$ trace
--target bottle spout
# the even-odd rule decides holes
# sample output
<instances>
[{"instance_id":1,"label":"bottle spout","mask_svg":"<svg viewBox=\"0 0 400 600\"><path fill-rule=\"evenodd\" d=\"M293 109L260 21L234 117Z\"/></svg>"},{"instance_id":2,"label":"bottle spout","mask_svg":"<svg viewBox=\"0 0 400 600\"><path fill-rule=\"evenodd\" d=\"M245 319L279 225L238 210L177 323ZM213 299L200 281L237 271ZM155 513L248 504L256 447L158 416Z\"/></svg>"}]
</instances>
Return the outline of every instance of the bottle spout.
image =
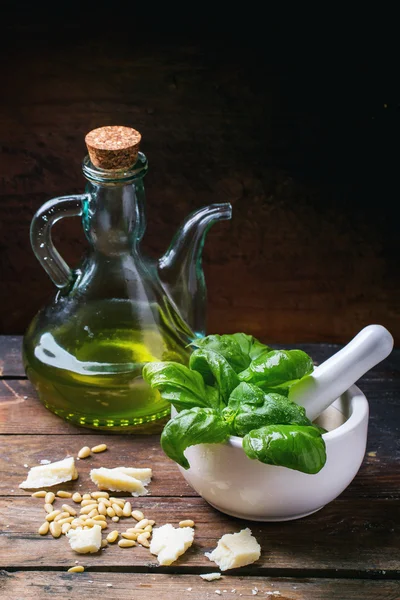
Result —
<instances>
[{"instance_id":1,"label":"bottle spout","mask_svg":"<svg viewBox=\"0 0 400 600\"><path fill-rule=\"evenodd\" d=\"M205 335L206 307L206 288L204 275L202 267L202 253L206 234L212 225L217 221L231 219L232 213L232 207L230 203L214 204L201 208L190 215L182 225L175 236L168 250L159 261L158 266L159 277L167 294L177 307L182 317L197 336Z\"/></svg>"}]
</instances>

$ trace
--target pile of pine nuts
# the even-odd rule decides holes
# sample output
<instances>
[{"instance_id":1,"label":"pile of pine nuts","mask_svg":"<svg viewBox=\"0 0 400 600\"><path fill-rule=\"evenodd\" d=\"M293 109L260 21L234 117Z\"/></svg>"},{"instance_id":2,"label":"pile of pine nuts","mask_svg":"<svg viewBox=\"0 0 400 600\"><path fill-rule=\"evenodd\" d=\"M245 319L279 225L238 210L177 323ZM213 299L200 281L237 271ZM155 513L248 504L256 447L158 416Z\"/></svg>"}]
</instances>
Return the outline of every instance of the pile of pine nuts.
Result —
<instances>
[{"instance_id":1,"label":"pile of pine nuts","mask_svg":"<svg viewBox=\"0 0 400 600\"><path fill-rule=\"evenodd\" d=\"M42 490L31 494L36 498L44 498L44 509L47 514L44 522L38 529L39 535L45 535L49 532L55 539L66 533L71 529L81 528L88 529L97 524L103 530L108 528L107 517L113 522L117 522L122 518L132 517L136 522L135 526L121 533L122 538L117 544L122 548L135 546L136 542L143 546L148 548L150 545L149 541L155 521L144 517L143 513L139 510L132 510L131 502L115 497L110 497L109 493L104 491L97 491L81 495L79 492L72 493L60 490L56 494ZM79 514L75 508L67 504L62 504L61 509L56 509L53 504L57 498L71 498L73 502L80 505ZM102 547L115 542L119 536L119 531L113 530L102 543Z\"/></svg>"}]
</instances>

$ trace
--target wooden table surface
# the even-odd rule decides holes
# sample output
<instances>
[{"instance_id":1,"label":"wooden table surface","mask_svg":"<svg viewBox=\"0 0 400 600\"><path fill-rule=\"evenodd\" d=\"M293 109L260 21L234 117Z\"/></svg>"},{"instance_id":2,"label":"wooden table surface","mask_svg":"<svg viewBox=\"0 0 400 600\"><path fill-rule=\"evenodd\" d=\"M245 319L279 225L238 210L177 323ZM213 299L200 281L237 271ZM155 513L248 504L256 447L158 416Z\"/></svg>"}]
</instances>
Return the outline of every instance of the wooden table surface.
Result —
<instances>
[{"instance_id":1,"label":"wooden table surface","mask_svg":"<svg viewBox=\"0 0 400 600\"><path fill-rule=\"evenodd\" d=\"M185 598L196 600L223 596L234 598L331 599L400 599L400 420L399 405L400 383L400 350L395 351L386 361L374 369L358 383L370 401L371 413L367 453L359 474L341 496L316 514L301 520L283 523L252 523L228 517L212 509L184 482L174 463L163 455L157 437L112 435L74 427L47 411L38 401L24 373L21 361L19 337L1 337L0 342L0 569L0 599L61 598L95 598L106 593L106 598L165 599ZM88 474L91 467L121 464L153 467L154 474L149 496L132 500L134 505L155 519L158 525L170 522L176 525L182 518L193 518L196 523L195 544L171 567L160 567L147 549L140 547L123 550L113 545L95 555L75 555L65 538L40 537L36 532L43 519L42 502L19 488L29 467L39 464L42 459L59 460L69 454L75 456L83 445L91 446L105 441L110 448L107 452L79 462L79 480L59 486L66 490L93 491ZM236 571L228 571L219 581L205 582L198 575L218 570L203 554L213 549L223 533L238 531L248 525L262 546L262 557L254 564ZM335 352L339 346L308 344L300 346L320 362ZM66 573L77 559L87 568L83 574ZM116 529L126 529L126 522L116 524Z\"/></svg>"}]
</instances>

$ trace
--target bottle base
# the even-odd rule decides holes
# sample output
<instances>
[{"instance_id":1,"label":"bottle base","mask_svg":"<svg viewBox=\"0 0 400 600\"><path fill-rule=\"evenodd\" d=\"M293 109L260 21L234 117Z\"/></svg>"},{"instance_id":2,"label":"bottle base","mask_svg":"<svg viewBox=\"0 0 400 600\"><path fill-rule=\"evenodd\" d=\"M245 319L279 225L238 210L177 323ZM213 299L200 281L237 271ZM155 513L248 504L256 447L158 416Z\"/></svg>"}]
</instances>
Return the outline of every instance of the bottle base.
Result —
<instances>
[{"instance_id":1,"label":"bottle base","mask_svg":"<svg viewBox=\"0 0 400 600\"><path fill-rule=\"evenodd\" d=\"M53 406L47 402L43 402L44 406L50 411L60 417L74 425L100 431L105 431L112 433L156 434L161 432L164 426L170 417L170 407L156 413L140 417L124 418L96 418L76 412L69 412Z\"/></svg>"}]
</instances>

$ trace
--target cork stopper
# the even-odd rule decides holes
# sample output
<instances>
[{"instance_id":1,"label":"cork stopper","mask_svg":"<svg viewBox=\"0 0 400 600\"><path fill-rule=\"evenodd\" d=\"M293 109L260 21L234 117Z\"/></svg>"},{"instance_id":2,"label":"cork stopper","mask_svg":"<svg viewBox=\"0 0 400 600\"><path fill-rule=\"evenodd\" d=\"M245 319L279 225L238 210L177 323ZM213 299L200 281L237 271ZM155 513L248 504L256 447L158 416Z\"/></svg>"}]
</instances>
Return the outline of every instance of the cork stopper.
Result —
<instances>
[{"instance_id":1,"label":"cork stopper","mask_svg":"<svg viewBox=\"0 0 400 600\"><path fill-rule=\"evenodd\" d=\"M141 134L132 128L121 126L105 126L91 131L86 135L85 140L91 161L95 166L105 170L117 170L131 167L136 161L139 149L139 145L141 140Z\"/></svg>"}]
</instances>

